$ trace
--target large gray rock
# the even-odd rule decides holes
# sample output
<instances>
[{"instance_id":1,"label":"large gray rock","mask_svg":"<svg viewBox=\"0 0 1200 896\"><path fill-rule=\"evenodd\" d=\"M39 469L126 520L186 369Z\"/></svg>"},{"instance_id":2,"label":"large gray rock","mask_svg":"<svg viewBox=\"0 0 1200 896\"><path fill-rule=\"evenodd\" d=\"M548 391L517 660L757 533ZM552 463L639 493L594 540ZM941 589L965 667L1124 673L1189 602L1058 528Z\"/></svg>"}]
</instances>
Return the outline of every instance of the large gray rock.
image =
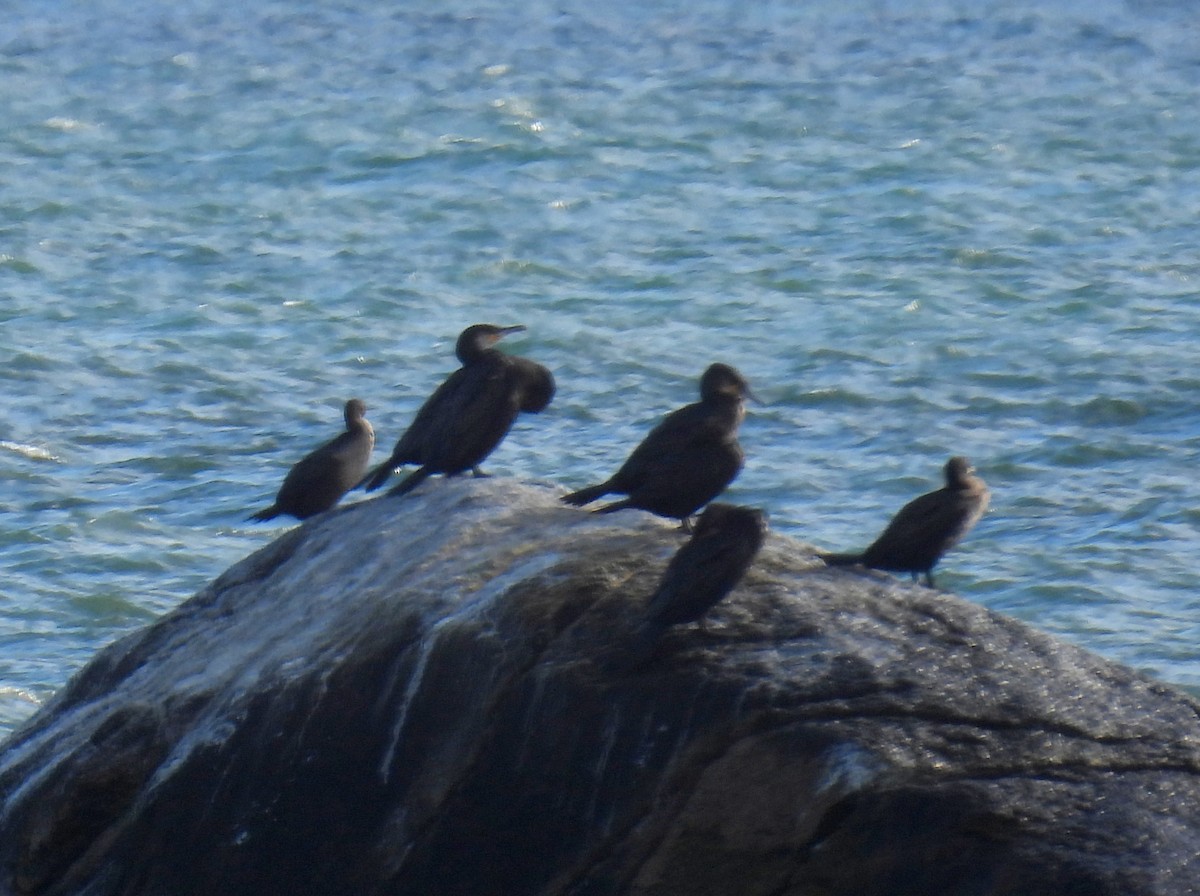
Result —
<instances>
[{"instance_id":1,"label":"large gray rock","mask_svg":"<svg viewBox=\"0 0 1200 896\"><path fill-rule=\"evenodd\" d=\"M413 495L360 502L309 521L236 566L165 619L107 649L0 750L0 893L159 896L261 894L646 894L814 896L836 894L1180 894L1200 891L1200 705L1174 690L958 598L869 573L822 568L808 546L774 534L742 584L699 625L671 629L652 658L631 662L625 644L681 533L637 511L600 517L559 505L556 490L509 480L431 480Z\"/></svg>"}]
</instances>

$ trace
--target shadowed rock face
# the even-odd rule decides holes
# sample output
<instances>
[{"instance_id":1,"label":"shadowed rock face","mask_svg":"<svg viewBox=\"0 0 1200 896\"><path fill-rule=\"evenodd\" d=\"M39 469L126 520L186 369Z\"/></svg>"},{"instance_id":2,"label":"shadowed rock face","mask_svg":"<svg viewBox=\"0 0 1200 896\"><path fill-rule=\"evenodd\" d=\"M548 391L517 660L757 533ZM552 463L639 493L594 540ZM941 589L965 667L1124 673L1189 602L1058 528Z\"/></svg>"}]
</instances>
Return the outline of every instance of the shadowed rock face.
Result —
<instances>
[{"instance_id":1,"label":"shadowed rock face","mask_svg":"<svg viewBox=\"0 0 1200 896\"><path fill-rule=\"evenodd\" d=\"M807 545L773 534L740 585L706 617L707 633L690 624L666 631L651 662L632 669L623 660L647 599L684 536L644 514L604 518L560 506L555 489L490 479L433 481L408 496L362 502L315 518L234 567L173 614L106 649L0 750L0 894L207 894L632 894L823 896L887 894L1184 894L1200 882L1200 705L1169 688L952 596L825 568Z\"/></svg>"}]
</instances>

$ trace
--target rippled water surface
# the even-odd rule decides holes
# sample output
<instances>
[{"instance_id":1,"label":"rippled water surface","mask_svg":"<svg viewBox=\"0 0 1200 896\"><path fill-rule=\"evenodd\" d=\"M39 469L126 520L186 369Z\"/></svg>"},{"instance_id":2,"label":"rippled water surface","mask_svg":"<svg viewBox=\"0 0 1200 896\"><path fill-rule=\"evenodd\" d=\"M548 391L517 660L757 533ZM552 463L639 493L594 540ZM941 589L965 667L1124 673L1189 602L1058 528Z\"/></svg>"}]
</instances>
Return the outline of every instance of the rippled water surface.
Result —
<instances>
[{"instance_id":1,"label":"rippled water surface","mask_svg":"<svg viewBox=\"0 0 1200 896\"><path fill-rule=\"evenodd\" d=\"M950 453L968 454L993 488L992 511L942 569L938 584L1168 680L1200 689L1200 601L1194 585L1200 534L1197 222L1200 218L1200 25L1191 5L1137 3L625 2L378 4L354 1L238 4L15 0L0 31L0 552L0 735L25 717L103 644L154 619L281 530L240 521L271 498L289 464L338 429L345 398L364 398L385 451L453 362L454 336L476 320L528 325L508 346L553 368L560 393L546 414L522 420L487 465L492 472L580 485L612 470L657 416L693 398L698 372L717 358L742 368L766 404L752 408L741 437L750 461L728 497L768 508L776 529L833 549L862 547L904 501L934 486Z\"/></svg>"}]
</instances>

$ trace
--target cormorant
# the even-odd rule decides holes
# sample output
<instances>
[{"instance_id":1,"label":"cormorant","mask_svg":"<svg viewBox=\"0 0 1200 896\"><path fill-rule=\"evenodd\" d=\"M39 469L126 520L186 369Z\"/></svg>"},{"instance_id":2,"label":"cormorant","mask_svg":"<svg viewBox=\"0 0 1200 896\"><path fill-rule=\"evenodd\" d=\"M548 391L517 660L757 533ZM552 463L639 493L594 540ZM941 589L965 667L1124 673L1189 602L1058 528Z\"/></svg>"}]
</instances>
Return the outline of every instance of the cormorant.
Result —
<instances>
[{"instance_id":1,"label":"cormorant","mask_svg":"<svg viewBox=\"0 0 1200 896\"><path fill-rule=\"evenodd\" d=\"M670 413L644 439L615 474L605 482L579 490L562 498L565 503L581 506L609 493L626 494L627 498L602 507L596 512L607 513L631 507L680 520L684 529L690 531L690 517L724 490L742 469L744 455L737 440L737 431L744 415L744 397L753 397L746 380L734 367L716 362L707 368L700 380L701 400Z\"/></svg>"},{"instance_id":2,"label":"cormorant","mask_svg":"<svg viewBox=\"0 0 1200 896\"><path fill-rule=\"evenodd\" d=\"M371 424L365 419L366 405L356 397L344 405L345 432L311 452L291 468L278 492L273 505L247 518L256 521L269 520L281 514L287 514L302 520L331 508L357 483L367 469L374 444L374 434Z\"/></svg>"},{"instance_id":3,"label":"cormorant","mask_svg":"<svg viewBox=\"0 0 1200 896\"><path fill-rule=\"evenodd\" d=\"M549 404L556 389L551 371L530 360L504 354L492 346L507 334L526 330L522 325L503 327L478 323L463 330L456 343L456 356L463 365L449 376L423 404L409 428L398 441L391 456L360 482L369 492L381 486L396 468L410 463L420 465L388 494L405 494L430 475L438 473L452 476L469 469L477 476L485 475L479 466L504 438L519 412L538 413Z\"/></svg>"},{"instance_id":4,"label":"cormorant","mask_svg":"<svg viewBox=\"0 0 1200 896\"><path fill-rule=\"evenodd\" d=\"M673 556L657 588L647 603L646 616L634 639L634 656L645 657L667 627L699 620L737 585L763 544L767 529L767 516L760 509L713 502L701 513L691 537Z\"/></svg>"},{"instance_id":5,"label":"cormorant","mask_svg":"<svg viewBox=\"0 0 1200 896\"><path fill-rule=\"evenodd\" d=\"M906 504L895 516L876 540L861 554L822 554L821 559L830 566L861 565L871 568L895 572L910 572L915 582L923 573L928 587L934 587L932 571L942 556L969 532L986 510L989 500L989 490L984 481L974 474L974 469L966 458L958 456L949 459L944 468L946 484L943 488L923 495Z\"/></svg>"}]
</instances>

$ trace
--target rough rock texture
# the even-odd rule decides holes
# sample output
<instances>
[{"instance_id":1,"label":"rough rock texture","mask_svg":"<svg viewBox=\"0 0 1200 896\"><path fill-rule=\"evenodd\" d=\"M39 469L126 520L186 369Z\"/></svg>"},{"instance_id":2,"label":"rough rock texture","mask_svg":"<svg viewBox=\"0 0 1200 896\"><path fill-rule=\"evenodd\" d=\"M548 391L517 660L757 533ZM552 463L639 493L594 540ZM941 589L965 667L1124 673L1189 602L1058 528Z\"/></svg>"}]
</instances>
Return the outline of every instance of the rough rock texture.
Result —
<instances>
[{"instance_id":1,"label":"rough rock texture","mask_svg":"<svg viewBox=\"0 0 1200 896\"><path fill-rule=\"evenodd\" d=\"M1167 687L958 598L861 571L824 569L808 546L774 534L740 586L699 625L672 628L649 660L629 661L626 639L682 535L669 524L634 511L601 517L559 505L557 490L510 480L431 481L409 496L361 502L315 518L239 564L171 615L104 651L0 750L0 893L147 896L205 894L465 894L831 896L835 894L1184 894L1200 890L1200 705Z\"/></svg>"}]
</instances>

